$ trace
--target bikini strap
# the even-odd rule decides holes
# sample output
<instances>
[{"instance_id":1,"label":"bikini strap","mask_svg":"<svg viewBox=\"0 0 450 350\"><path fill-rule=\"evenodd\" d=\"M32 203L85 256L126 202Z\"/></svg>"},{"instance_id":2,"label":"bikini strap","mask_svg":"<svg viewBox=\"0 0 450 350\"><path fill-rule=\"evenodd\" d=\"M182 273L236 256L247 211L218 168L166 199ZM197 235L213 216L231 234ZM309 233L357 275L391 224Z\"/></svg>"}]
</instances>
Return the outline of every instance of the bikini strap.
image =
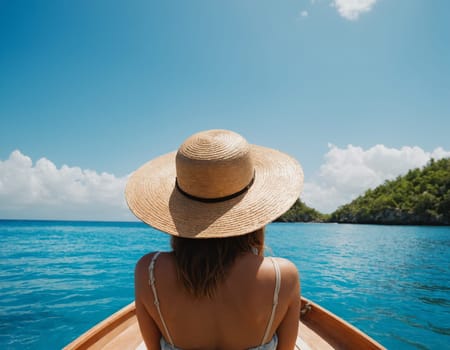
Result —
<instances>
[{"instance_id":1,"label":"bikini strap","mask_svg":"<svg viewBox=\"0 0 450 350\"><path fill-rule=\"evenodd\" d=\"M174 344L168 329L161 312L160 307L159 299L158 298L156 288L156 282L154 274L154 270L156 261L161 252L158 252L154 254L149 266L149 283L152 289L153 294L154 298L154 304L157 310L169 342L173 349L174 345Z\"/></svg>"},{"instance_id":2,"label":"bikini strap","mask_svg":"<svg viewBox=\"0 0 450 350\"><path fill-rule=\"evenodd\" d=\"M269 257L273 265L275 272L276 281L273 298L273 304L271 313L269 321L267 325L265 333L262 341L261 346L265 344L267 342L270 331L272 327L273 321L275 316L275 312L278 304L278 297L280 288L281 280L281 275L279 266L277 261L271 257Z\"/></svg>"}]
</instances>

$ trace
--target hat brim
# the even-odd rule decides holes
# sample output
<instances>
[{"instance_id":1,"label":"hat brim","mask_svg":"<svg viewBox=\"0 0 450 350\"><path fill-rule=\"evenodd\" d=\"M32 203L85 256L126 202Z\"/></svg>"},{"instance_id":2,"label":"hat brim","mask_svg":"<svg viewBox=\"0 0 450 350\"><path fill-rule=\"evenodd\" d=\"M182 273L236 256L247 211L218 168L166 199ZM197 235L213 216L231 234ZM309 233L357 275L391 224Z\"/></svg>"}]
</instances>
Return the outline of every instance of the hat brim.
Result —
<instances>
[{"instance_id":1,"label":"hat brim","mask_svg":"<svg viewBox=\"0 0 450 350\"><path fill-rule=\"evenodd\" d=\"M252 232L273 221L290 208L299 196L303 186L303 172L299 163L287 154L265 147L250 144L255 171L255 176L253 184L246 192L234 198L222 202L208 203L189 198L180 192L175 186L176 174L175 161L176 151L159 157L145 164L133 173L127 184L125 194L129 208L140 220L161 231L177 236L192 238L204 238L227 237L241 235Z\"/></svg>"}]
</instances>

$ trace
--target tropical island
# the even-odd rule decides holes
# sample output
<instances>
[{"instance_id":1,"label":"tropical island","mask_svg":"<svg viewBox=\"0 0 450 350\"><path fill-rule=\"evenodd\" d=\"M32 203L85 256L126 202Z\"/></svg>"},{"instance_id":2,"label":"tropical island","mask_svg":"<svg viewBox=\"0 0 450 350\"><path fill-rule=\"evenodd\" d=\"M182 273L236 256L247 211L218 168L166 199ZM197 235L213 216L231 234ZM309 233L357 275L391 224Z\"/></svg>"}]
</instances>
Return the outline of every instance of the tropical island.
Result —
<instances>
[{"instance_id":1,"label":"tropical island","mask_svg":"<svg viewBox=\"0 0 450 350\"><path fill-rule=\"evenodd\" d=\"M406 174L393 180L388 180L374 189L369 189L362 195L358 197L351 202L340 207L331 214L323 214L314 209L309 207L299 200L292 206L290 210L275 221L280 222L324 222L372 224L433 225L450 225L450 157L436 161L432 159L425 167L411 170Z\"/></svg>"}]
</instances>

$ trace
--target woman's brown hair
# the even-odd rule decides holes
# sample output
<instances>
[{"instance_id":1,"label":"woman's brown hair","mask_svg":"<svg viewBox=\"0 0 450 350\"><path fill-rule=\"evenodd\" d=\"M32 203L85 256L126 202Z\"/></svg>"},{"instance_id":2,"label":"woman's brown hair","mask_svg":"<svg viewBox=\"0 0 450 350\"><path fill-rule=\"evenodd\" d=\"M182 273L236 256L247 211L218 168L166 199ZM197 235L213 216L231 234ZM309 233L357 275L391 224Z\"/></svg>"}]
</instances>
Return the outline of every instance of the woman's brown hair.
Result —
<instances>
[{"instance_id":1,"label":"woman's brown hair","mask_svg":"<svg viewBox=\"0 0 450 350\"><path fill-rule=\"evenodd\" d=\"M239 254L247 252L254 252L261 256L263 255L264 243L264 227L251 233L245 235L222 238L194 239L172 236L171 243L176 262L178 275L187 291L197 297L213 297L218 283L224 279L229 269Z\"/></svg>"}]
</instances>

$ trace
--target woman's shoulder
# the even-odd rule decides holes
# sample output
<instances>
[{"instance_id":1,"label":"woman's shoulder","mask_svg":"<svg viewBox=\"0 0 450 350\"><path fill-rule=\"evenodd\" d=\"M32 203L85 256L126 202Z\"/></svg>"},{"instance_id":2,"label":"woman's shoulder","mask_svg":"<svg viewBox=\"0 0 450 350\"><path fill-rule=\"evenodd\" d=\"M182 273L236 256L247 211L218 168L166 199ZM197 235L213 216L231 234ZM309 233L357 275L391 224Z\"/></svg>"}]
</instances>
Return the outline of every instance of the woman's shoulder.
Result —
<instances>
[{"instance_id":1,"label":"woman's shoulder","mask_svg":"<svg viewBox=\"0 0 450 350\"><path fill-rule=\"evenodd\" d=\"M137 262L135 268L135 288L137 292L147 293L149 289L150 270L150 266L153 258L157 257L154 270L155 278L162 282L161 279L166 279L169 274L169 269L173 269L169 252L160 252L156 251L143 255Z\"/></svg>"},{"instance_id":2,"label":"woman's shoulder","mask_svg":"<svg viewBox=\"0 0 450 350\"><path fill-rule=\"evenodd\" d=\"M265 258L274 260L279 267L281 275L281 281L282 285L285 285L289 287L295 287L299 282L299 273L297 268L295 264L289 260L284 258L278 257Z\"/></svg>"},{"instance_id":3,"label":"woman's shoulder","mask_svg":"<svg viewBox=\"0 0 450 350\"><path fill-rule=\"evenodd\" d=\"M277 257L271 257L267 259L272 259L276 262L279 267L281 271L287 274L297 274L298 276L298 270L295 264L291 261L285 258Z\"/></svg>"},{"instance_id":4,"label":"woman's shoulder","mask_svg":"<svg viewBox=\"0 0 450 350\"><path fill-rule=\"evenodd\" d=\"M137 261L135 268L135 274L136 276L143 275L147 275L149 271L149 267L152 260L152 259L157 258L158 260L158 265L164 265L164 261L166 260L166 256L170 254L171 253L166 252L154 251L156 252L151 252L144 255Z\"/></svg>"},{"instance_id":5,"label":"woman's shoulder","mask_svg":"<svg viewBox=\"0 0 450 350\"><path fill-rule=\"evenodd\" d=\"M158 251L154 251L156 252L151 252L144 255L137 261L136 265L136 269L141 268L144 266L148 266L151 260L155 255L159 253Z\"/></svg>"}]
</instances>

